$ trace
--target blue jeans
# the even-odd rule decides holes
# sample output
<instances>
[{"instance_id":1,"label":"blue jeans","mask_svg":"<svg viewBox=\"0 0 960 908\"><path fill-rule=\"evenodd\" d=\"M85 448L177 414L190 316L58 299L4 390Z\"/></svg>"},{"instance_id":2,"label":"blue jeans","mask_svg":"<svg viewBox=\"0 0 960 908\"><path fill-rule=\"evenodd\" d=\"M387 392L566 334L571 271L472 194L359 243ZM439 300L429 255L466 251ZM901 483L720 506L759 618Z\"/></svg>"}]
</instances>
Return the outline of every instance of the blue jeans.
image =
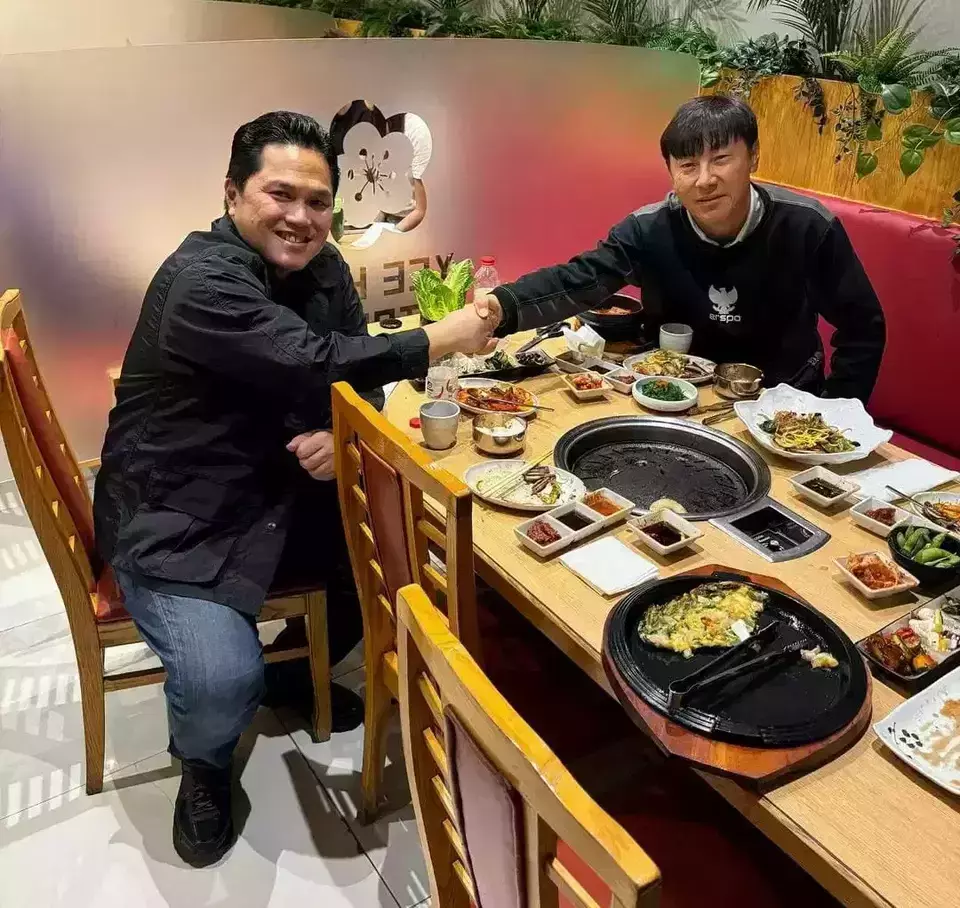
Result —
<instances>
[{"instance_id":1,"label":"blue jeans","mask_svg":"<svg viewBox=\"0 0 960 908\"><path fill-rule=\"evenodd\" d=\"M164 689L168 708L171 753L181 759L203 762L216 767L227 767L240 735L250 724L264 692L264 668L261 645L254 619L220 603L154 591L137 584L130 575L117 570L117 577L125 599L125 605L144 639L160 659L167 673Z\"/></svg>"}]
</instances>

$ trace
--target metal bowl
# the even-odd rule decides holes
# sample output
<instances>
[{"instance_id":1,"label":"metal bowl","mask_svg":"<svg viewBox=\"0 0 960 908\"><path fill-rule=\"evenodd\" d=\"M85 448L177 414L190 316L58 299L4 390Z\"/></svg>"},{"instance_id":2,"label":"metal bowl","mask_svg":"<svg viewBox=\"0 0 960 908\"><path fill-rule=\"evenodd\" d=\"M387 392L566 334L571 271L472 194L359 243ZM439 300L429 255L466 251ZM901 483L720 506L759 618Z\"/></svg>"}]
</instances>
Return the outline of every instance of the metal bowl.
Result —
<instances>
[{"instance_id":1,"label":"metal bowl","mask_svg":"<svg viewBox=\"0 0 960 908\"><path fill-rule=\"evenodd\" d=\"M527 421L513 414L488 413L476 415L473 420L472 437L477 449L484 453L494 455L509 455L521 452L525 446L525 438L528 425Z\"/></svg>"},{"instance_id":2,"label":"metal bowl","mask_svg":"<svg viewBox=\"0 0 960 908\"><path fill-rule=\"evenodd\" d=\"M724 363L716 366L714 377L716 391L720 396L731 399L740 399L755 395L760 389L765 375L759 368L743 363Z\"/></svg>"}]
</instances>

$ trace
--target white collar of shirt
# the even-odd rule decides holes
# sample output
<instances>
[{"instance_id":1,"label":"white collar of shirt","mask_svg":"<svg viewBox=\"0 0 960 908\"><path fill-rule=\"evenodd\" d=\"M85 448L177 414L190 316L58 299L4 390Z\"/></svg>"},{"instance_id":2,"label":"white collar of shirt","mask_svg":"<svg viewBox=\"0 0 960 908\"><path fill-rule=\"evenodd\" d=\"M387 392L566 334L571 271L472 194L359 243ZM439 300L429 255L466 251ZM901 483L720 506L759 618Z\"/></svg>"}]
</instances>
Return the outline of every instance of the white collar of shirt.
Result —
<instances>
[{"instance_id":1,"label":"white collar of shirt","mask_svg":"<svg viewBox=\"0 0 960 908\"><path fill-rule=\"evenodd\" d=\"M758 226L764 214L764 205L759 193L751 182L750 193L750 209L745 223L735 238L728 243L721 243L707 236L688 212L686 212L690 225L701 240L711 245L726 248L738 244L747 238Z\"/></svg>"}]
</instances>

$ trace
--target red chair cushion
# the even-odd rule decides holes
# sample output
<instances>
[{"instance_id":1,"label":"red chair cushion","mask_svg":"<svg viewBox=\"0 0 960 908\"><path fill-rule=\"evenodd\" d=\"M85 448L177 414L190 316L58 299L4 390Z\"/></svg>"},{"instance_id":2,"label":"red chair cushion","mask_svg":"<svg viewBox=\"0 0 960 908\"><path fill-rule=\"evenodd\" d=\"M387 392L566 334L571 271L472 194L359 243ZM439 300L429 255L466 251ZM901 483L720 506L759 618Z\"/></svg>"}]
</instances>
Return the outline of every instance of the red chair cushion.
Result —
<instances>
[{"instance_id":1,"label":"red chair cushion","mask_svg":"<svg viewBox=\"0 0 960 908\"><path fill-rule=\"evenodd\" d=\"M383 570L389 601L394 602L399 589L413 581L410 570L405 534L403 494L399 473L365 443L360 441L360 453L371 528L374 536L378 560Z\"/></svg>"},{"instance_id":2,"label":"red chair cushion","mask_svg":"<svg viewBox=\"0 0 960 908\"><path fill-rule=\"evenodd\" d=\"M841 220L882 304L887 324L887 342L878 381L867 408L879 423L927 442L936 449L960 456L960 420L948 417L957 410L953 398L956 375L956 341L960 334L960 260L954 256L956 247L951 233L929 219L806 191L830 209ZM821 332L829 357L832 329L822 323ZM922 393L918 393L915 378L922 375Z\"/></svg>"},{"instance_id":3,"label":"red chair cushion","mask_svg":"<svg viewBox=\"0 0 960 908\"><path fill-rule=\"evenodd\" d=\"M448 708L445 712L445 736L451 785L456 807L458 826L461 832L471 876L474 882L479 908L523 908L526 902L522 799L512 785L489 759L453 711Z\"/></svg>"},{"instance_id":4,"label":"red chair cushion","mask_svg":"<svg viewBox=\"0 0 960 908\"><path fill-rule=\"evenodd\" d=\"M4 334L3 345L20 402L44 463L76 527L80 541L92 565L97 566L100 562L95 548L93 517L87 497L74 480L70 462L61 448L47 414L47 410L41 393L34 383L31 366L20 345L20 339L11 327Z\"/></svg>"},{"instance_id":5,"label":"red chair cushion","mask_svg":"<svg viewBox=\"0 0 960 908\"><path fill-rule=\"evenodd\" d=\"M668 764L652 770L649 782L615 794L615 804L602 804L650 856L662 873L660 908L812 908L839 908L839 903L684 765ZM611 894L601 878L562 841L558 845L558 857L598 903L607 905ZM561 908L571 908L571 903L560 895Z\"/></svg>"},{"instance_id":6,"label":"red chair cushion","mask_svg":"<svg viewBox=\"0 0 960 908\"><path fill-rule=\"evenodd\" d=\"M100 623L126 619L130 617L123 604L123 596L111 567L107 565L101 573L96 583L94 608L96 619Z\"/></svg>"}]
</instances>

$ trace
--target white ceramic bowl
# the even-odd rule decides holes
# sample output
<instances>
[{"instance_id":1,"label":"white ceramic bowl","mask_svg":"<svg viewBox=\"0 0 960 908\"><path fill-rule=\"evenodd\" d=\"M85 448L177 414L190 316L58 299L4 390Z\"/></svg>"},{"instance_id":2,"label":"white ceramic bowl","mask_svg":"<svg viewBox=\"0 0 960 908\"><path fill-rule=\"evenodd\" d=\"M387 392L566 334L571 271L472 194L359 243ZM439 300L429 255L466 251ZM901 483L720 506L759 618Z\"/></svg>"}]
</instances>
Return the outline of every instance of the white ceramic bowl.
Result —
<instances>
[{"instance_id":1,"label":"white ceramic bowl","mask_svg":"<svg viewBox=\"0 0 960 908\"><path fill-rule=\"evenodd\" d=\"M681 412L687 410L696 405L698 398L697 388L691 383L682 379L660 376L640 377L633 385L632 394L636 402L641 406L647 409L659 412ZM685 396L683 401L663 401L650 398L642 394L643 386L657 381L665 381L673 383L680 387Z\"/></svg>"},{"instance_id":2,"label":"white ceramic bowl","mask_svg":"<svg viewBox=\"0 0 960 908\"><path fill-rule=\"evenodd\" d=\"M860 401L849 399L823 399L781 383L774 388L764 391L756 401L739 401L734 404L734 410L754 439L761 447L781 457L810 465L847 463L865 458L882 444L890 441L893 432L878 428ZM772 436L760 430L758 423L765 417L772 417L778 411L793 411L799 413L820 413L825 422L841 430L848 439L859 443L859 447L849 452L832 454L822 453L796 453L785 451L775 445Z\"/></svg>"},{"instance_id":3,"label":"white ceramic bowl","mask_svg":"<svg viewBox=\"0 0 960 908\"><path fill-rule=\"evenodd\" d=\"M883 538L887 538L893 530L895 525L911 516L908 512L885 501L875 498L867 498L851 509L850 516L854 523ZM893 508L895 512L894 523L888 526L868 516L866 512L881 508L889 508Z\"/></svg>"},{"instance_id":4,"label":"white ceramic bowl","mask_svg":"<svg viewBox=\"0 0 960 908\"><path fill-rule=\"evenodd\" d=\"M876 600L897 595L915 588L919 585L919 581L914 576L897 565L883 552L864 552L854 554L875 554L899 571L903 575L904 579L902 583L893 587L875 590L868 587L847 569L847 557L834 559L834 563L846 581L868 600Z\"/></svg>"},{"instance_id":5,"label":"white ceramic bowl","mask_svg":"<svg viewBox=\"0 0 960 908\"><path fill-rule=\"evenodd\" d=\"M820 465L790 477L789 482L801 496L813 502L822 508L831 508L848 499L860 489L860 485L835 474ZM815 479L819 479L832 485L839 489L841 494L831 498L822 495L803 484Z\"/></svg>"}]
</instances>

